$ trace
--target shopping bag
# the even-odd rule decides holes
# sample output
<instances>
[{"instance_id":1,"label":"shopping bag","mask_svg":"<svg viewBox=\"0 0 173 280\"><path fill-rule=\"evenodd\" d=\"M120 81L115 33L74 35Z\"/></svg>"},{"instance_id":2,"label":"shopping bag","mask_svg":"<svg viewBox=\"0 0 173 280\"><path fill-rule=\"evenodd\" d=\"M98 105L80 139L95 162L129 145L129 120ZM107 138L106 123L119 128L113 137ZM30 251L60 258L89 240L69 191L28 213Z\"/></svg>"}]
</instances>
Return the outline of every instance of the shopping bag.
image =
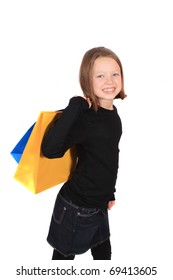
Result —
<instances>
[{"instance_id":1,"label":"shopping bag","mask_svg":"<svg viewBox=\"0 0 173 280\"><path fill-rule=\"evenodd\" d=\"M29 138L35 124L35 122L27 131L19 141L10 153L17 163L19 163L19 162L24 150Z\"/></svg>"},{"instance_id":2,"label":"shopping bag","mask_svg":"<svg viewBox=\"0 0 173 280\"><path fill-rule=\"evenodd\" d=\"M41 145L44 134L46 130L52 122L59 118L62 112L61 111L57 112L42 112L40 113L27 142L14 175L14 178L31 191L36 194L48 189L59 184L64 182L69 179L71 173L76 164L77 157L75 147L71 148L66 152L62 158L49 159L43 156L41 152Z\"/></svg>"}]
</instances>

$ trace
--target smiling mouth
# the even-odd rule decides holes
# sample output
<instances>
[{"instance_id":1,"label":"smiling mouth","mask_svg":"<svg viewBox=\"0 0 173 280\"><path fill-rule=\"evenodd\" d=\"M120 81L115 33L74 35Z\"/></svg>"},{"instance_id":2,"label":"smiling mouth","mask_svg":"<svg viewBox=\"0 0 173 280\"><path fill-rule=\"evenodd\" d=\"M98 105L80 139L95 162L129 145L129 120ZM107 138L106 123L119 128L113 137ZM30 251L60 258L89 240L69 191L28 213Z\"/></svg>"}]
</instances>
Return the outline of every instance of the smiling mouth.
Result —
<instances>
[{"instance_id":1,"label":"smiling mouth","mask_svg":"<svg viewBox=\"0 0 173 280\"><path fill-rule=\"evenodd\" d=\"M114 92L116 88L114 87L112 88L107 88L103 89L103 92L108 93L113 93Z\"/></svg>"}]
</instances>

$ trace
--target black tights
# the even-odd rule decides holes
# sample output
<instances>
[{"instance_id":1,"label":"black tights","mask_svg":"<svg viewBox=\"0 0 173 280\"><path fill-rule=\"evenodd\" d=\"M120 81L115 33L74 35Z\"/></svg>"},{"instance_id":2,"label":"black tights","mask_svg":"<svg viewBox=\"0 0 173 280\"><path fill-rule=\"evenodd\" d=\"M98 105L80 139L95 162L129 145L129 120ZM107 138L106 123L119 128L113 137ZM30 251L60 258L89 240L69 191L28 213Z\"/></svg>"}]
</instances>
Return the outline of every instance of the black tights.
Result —
<instances>
[{"instance_id":1,"label":"black tights","mask_svg":"<svg viewBox=\"0 0 173 280\"><path fill-rule=\"evenodd\" d=\"M111 248L110 239L107 239L107 240L93 248L91 248L91 253L93 257L94 260L110 260L111 258ZM74 260L75 256L76 255L71 255L66 257L60 253L56 250L54 249L52 257L52 260Z\"/></svg>"}]
</instances>

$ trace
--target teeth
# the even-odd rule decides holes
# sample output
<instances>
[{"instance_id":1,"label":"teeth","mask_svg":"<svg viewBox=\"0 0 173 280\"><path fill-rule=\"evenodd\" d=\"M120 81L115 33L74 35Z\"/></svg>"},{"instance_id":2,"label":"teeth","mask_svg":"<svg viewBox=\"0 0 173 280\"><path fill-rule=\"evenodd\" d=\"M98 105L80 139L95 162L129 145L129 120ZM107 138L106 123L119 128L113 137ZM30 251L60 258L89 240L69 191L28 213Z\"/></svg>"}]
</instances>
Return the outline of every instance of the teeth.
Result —
<instances>
[{"instance_id":1,"label":"teeth","mask_svg":"<svg viewBox=\"0 0 173 280\"><path fill-rule=\"evenodd\" d=\"M104 92L110 92L114 91L114 88L106 88L108 89L103 89Z\"/></svg>"}]
</instances>

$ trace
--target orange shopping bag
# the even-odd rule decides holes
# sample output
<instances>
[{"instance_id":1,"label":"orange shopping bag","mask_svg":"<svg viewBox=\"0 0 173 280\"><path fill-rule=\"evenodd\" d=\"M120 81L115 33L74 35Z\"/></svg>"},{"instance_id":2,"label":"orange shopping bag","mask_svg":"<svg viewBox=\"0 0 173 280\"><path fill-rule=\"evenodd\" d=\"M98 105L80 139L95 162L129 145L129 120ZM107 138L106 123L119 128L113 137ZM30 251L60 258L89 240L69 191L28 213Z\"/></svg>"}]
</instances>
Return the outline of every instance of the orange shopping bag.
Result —
<instances>
[{"instance_id":1,"label":"orange shopping bag","mask_svg":"<svg viewBox=\"0 0 173 280\"><path fill-rule=\"evenodd\" d=\"M64 182L68 179L72 171L76 164L76 152L75 147L68 150L62 158L49 159L45 157L41 154L41 145L44 134L50 123L61 116L61 111L57 112L41 112L35 124L28 141L26 145L20 160L16 171L14 175L14 178L31 191L36 194L47 189Z\"/></svg>"}]
</instances>

